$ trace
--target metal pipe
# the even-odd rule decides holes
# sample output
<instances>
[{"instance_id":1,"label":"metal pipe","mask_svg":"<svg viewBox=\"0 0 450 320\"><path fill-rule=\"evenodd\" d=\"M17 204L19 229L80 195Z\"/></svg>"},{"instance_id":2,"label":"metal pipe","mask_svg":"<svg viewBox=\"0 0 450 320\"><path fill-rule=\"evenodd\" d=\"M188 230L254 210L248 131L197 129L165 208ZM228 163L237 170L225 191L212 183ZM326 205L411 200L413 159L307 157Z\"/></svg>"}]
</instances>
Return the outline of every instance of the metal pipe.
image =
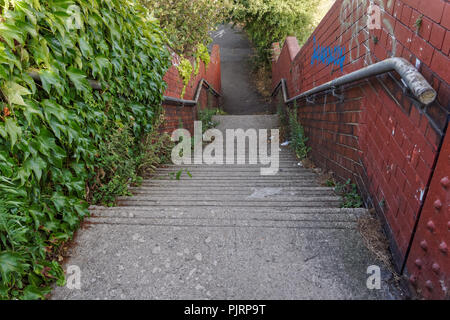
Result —
<instances>
[{"instance_id":1,"label":"metal pipe","mask_svg":"<svg viewBox=\"0 0 450 320\"><path fill-rule=\"evenodd\" d=\"M414 96L423 104L427 105L433 102L436 97L436 92L422 75L418 71L413 65L403 58L396 57L394 58L390 58L363 68L325 83L289 99L285 98L285 103L288 104L293 102L296 100L307 97L314 94L343 85L360 80L373 76L392 71L396 71L401 77L406 85L411 91ZM284 87L286 86L285 81L280 84ZM274 91L274 94L278 88L278 85ZM285 87L283 94L284 96L286 91Z\"/></svg>"}]
</instances>

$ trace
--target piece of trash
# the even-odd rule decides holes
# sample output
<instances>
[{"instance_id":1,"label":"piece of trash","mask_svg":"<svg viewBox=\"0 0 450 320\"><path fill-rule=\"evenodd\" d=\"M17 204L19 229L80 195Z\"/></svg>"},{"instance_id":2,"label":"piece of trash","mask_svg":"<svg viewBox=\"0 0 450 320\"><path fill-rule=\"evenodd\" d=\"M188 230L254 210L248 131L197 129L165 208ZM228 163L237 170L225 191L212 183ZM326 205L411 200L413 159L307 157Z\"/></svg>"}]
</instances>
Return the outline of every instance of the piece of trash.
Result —
<instances>
[{"instance_id":1,"label":"piece of trash","mask_svg":"<svg viewBox=\"0 0 450 320\"><path fill-rule=\"evenodd\" d=\"M291 141L285 141L285 142L280 145L282 146L288 146L290 142Z\"/></svg>"},{"instance_id":2,"label":"piece of trash","mask_svg":"<svg viewBox=\"0 0 450 320\"><path fill-rule=\"evenodd\" d=\"M303 167L303 165L300 161L297 165L301 167Z\"/></svg>"}]
</instances>

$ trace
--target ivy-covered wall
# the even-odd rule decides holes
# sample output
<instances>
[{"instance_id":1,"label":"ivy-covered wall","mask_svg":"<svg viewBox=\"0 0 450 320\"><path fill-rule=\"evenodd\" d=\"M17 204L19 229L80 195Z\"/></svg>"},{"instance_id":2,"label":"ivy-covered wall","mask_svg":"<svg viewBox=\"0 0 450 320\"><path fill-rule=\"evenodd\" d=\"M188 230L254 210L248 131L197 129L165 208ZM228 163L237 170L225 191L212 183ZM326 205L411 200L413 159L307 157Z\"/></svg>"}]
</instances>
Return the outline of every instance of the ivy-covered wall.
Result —
<instances>
[{"instance_id":1,"label":"ivy-covered wall","mask_svg":"<svg viewBox=\"0 0 450 320\"><path fill-rule=\"evenodd\" d=\"M49 284L55 280L62 285L65 277L58 261L58 252L63 242L69 240L87 213L88 202L102 202L103 194L113 195L126 192L126 184L136 179L138 170L145 158L143 141L156 130L155 126L161 112L161 102L166 85L163 78L170 64L170 56L165 47L165 36L146 8L131 0L0 0L1 15L0 26L0 282L0 299L20 298L35 299L44 297L49 291ZM102 90L93 92L88 79L95 79L101 84ZM33 80L31 73L39 74L40 81Z\"/></svg>"}]
</instances>

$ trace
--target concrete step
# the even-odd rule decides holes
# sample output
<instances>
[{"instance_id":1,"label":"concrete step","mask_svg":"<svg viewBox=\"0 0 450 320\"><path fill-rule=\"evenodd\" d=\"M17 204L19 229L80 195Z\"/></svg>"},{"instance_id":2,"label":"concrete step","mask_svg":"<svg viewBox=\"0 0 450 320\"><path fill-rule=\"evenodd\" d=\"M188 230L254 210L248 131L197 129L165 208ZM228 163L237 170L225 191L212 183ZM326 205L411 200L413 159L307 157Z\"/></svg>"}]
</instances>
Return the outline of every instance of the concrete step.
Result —
<instances>
[{"instance_id":1,"label":"concrete step","mask_svg":"<svg viewBox=\"0 0 450 320\"><path fill-rule=\"evenodd\" d=\"M149 218L111 218L95 217L90 219L90 224L128 225L149 226L191 227L216 227L269 228L298 229L356 229L356 224L352 221L318 221L296 220L271 220L221 219L201 219L197 218L193 219Z\"/></svg>"},{"instance_id":2,"label":"concrete step","mask_svg":"<svg viewBox=\"0 0 450 320\"><path fill-rule=\"evenodd\" d=\"M118 207L90 206L89 211L92 214L101 214L108 212L126 213L132 215L140 213L145 214L177 214L191 212L201 215L205 215L211 213L223 214L234 213L241 216L248 214L259 214L272 213L274 212L282 214L315 214L328 215L343 214L359 216L363 214L367 213L367 209L361 208L341 208L325 207L321 208L289 207L270 208L262 207L247 208L243 207L221 207L211 208L203 207L195 208L189 207L185 208L175 207L159 207L155 206L149 207L136 206Z\"/></svg>"},{"instance_id":3,"label":"concrete step","mask_svg":"<svg viewBox=\"0 0 450 320\"><path fill-rule=\"evenodd\" d=\"M241 187L265 187L270 188L283 187L301 187L306 186L317 185L316 179L310 179L292 180L288 181L284 180L267 180L263 181L259 180L252 181L244 180L214 180L216 181L208 180L186 180L188 179L177 180L147 180L142 183L142 187L154 187L163 186L170 187L174 186L179 187L189 187L193 188L202 187L234 187L232 186Z\"/></svg>"},{"instance_id":4,"label":"concrete step","mask_svg":"<svg viewBox=\"0 0 450 320\"><path fill-rule=\"evenodd\" d=\"M255 173L259 175L261 166L246 166L242 167L228 166L229 167L221 166L205 166L204 167L198 166L191 166L193 167L185 166L175 166L156 169L154 173L159 173L176 172L179 170L188 170L192 173L225 173ZM302 168L297 166L297 167L278 168L280 173L313 173L311 170Z\"/></svg>"},{"instance_id":5,"label":"concrete step","mask_svg":"<svg viewBox=\"0 0 450 320\"><path fill-rule=\"evenodd\" d=\"M217 172L211 171L213 172L189 172L190 176L185 172L181 173L180 179L195 180L206 180L204 179L213 180L259 180L263 181L272 180L278 180L282 179L286 180L309 179L317 177L317 175L313 173L290 173L280 172L274 175L264 175L264 176L254 172L231 172L223 173ZM176 172L167 172L163 173L157 173L151 177L156 180L171 180L175 178Z\"/></svg>"},{"instance_id":6,"label":"concrete step","mask_svg":"<svg viewBox=\"0 0 450 320\"><path fill-rule=\"evenodd\" d=\"M154 195L150 194L136 195L129 197L118 197L117 201L168 201L172 200L177 201L209 201L242 202L270 202L277 201L283 204L289 202L327 201L328 202L339 201L343 198L336 196L317 196L313 195L305 196L293 196L285 195L275 199L263 193L257 193L249 195L213 195L191 194L190 195L169 193L165 195Z\"/></svg>"},{"instance_id":7,"label":"concrete step","mask_svg":"<svg viewBox=\"0 0 450 320\"><path fill-rule=\"evenodd\" d=\"M138 187L130 187L129 190L134 193L135 192L171 192L175 191L196 193L197 192L209 192L212 194L216 193L220 194L229 193L231 194L252 193L256 191L271 193L277 192L290 194L292 195L296 194L300 194L303 192L315 192L319 193L324 192L330 192L334 194L334 188L324 187L312 187L308 186L290 187L271 188L245 187L233 186L229 187L219 186L220 187L208 186L199 186L194 189L188 186L175 186L156 186L148 187L144 186Z\"/></svg>"},{"instance_id":8,"label":"concrete step","mask_svg":"<svg viewBox=\"0 0 450 320\"><path fill-rule=\"evenodd\" d=\"M204 209L200 210L192 208L178 209L180 208L172 208L172 210L128 210L128 208L117 207L116 210L91 210L92 218L151 218L192 219L196 218L203 219L221 219L268 220L283 221L288 220L311 221L340 221L355 222L358 215L350 211L341 211L331 208L322 208L321 210L303 209L299 212L294 213L274 211L228 210L219 210Z\"/></svg>"},{"instance_id":9,"label":"concrete step","mask_svg":"<svg viewBox=\"0 0 450 320\"><path fill-rule=\"evenodd\" d=\"M207 196L240 196L245 197L252 196L258 198L270 197L271 198L275 197L280 198L288 196L330 196L334 195L333 190L323 189L325 190L312 190L290 191L283 191L282 188L260 188L263 190L253 190L249 188L237 190L209 190L206 188L201 190L189 188L174 188L172 189L168 188L160 190L152 188L138 188L136 189L131 189L132 194L137 195L144 195L163 196L171 194L182 194L186 196L198 195Z\"/></svg>"},{"instance_id":10,"label":"concrete step","mask_svg":"<svg viewBox=\"0 0 450 320\"><path fill-rule=\"evenodd\" d=\"M179 200L139 200L134 197L127 200L123 200L117 201L118 205L123 207L128 206L167 206L190 207L216 207L220 206L237 207L267 207L276 210L281 206L288 207L338 207L341 203L341 199L338 197L328 197L317 197L314 199L309 199L305 201L292 201L288 202L284 201L277 201L273 200L269 201L263 201L259 199L256 201L232 201L234 202L219 200L215 201L201 200L183 200L182 198Z\"/></svg>"}]
</instances>

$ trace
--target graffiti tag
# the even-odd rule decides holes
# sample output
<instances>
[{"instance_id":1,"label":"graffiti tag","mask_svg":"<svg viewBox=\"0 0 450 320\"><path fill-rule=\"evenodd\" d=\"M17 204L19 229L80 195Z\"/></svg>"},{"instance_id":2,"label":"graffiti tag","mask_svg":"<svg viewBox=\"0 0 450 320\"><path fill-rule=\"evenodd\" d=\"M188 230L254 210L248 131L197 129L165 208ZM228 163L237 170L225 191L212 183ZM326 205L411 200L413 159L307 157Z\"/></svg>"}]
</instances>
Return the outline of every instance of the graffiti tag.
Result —
<instances>
[{"instance_id":1,"label":"graffiti tag","mask_svg":"<svg viewBox=\"0 0 450 320\"><path fill-rule=\"evenodd\" d=\"M313 41L314 43L313 47L314 51L311 60L311 65L313 66L316 60L318 64L320 63L328 65L333 64L340 67L341 71L343 71L343 67L345 59L345 48L338 45L332 48L328 46L321 47L318 43L316 47L316 39L317 38L313 37Z\"/></svg>"}]
</instances>

